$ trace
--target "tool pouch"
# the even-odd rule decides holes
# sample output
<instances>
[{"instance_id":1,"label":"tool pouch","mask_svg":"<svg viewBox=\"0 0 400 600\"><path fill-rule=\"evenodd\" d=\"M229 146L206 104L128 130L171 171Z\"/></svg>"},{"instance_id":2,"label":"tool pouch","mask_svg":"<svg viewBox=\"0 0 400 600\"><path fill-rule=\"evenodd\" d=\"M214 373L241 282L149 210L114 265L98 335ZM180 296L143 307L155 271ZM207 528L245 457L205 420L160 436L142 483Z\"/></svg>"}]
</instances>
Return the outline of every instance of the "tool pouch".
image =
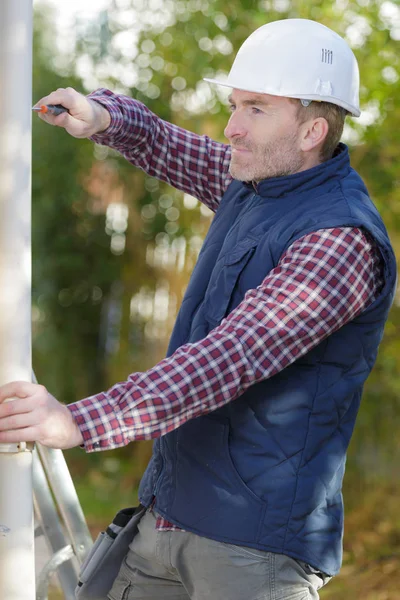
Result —
<instances>
[{"instance_id":1,"label":"tool pouch","mask_svg":"<svg viewBox=\"0 0 400 600\"><path fill-rule=\"evenodd\" d=\"M123 509L117 513L112 522L105 531L100 533L81 567L78 584L75 591L76 600L107 600L107 595L111 588L129 548L131 542L137 532L138 524L146 510L144 506Z\"/></svg>"}]
</instances>

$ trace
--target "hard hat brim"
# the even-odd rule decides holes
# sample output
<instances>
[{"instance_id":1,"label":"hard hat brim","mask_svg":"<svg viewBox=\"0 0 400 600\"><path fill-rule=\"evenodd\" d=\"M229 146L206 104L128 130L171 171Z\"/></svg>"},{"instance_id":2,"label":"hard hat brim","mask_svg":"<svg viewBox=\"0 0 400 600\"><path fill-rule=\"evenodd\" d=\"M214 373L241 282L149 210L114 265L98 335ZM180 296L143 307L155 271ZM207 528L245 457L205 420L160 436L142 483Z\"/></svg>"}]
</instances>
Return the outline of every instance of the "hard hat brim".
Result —
<instances>
[{"instance_id":1,"label":"hard hat brim","mask_svg":"<svg viewBox=\"0 0 400 600\"><path fill-rule=\"evenodd\" d=\"M243 86L237 85L233 82L226 81L222 81L215 79L207 78L203 78L204 81L214 84L233 89L237 89L242 91L246 91L252 93L266 94L274 96L308 100L329 102L336 105L340 106L349 112L353 116L358 118L361 114L360 109L347 103L344 101L333 96L324 96L322 99L320 95L312 94L299 94L295 92L288 91L287 93L281 94L272 93L266 89L244 88Z\"/></svg>"}]
</instances>

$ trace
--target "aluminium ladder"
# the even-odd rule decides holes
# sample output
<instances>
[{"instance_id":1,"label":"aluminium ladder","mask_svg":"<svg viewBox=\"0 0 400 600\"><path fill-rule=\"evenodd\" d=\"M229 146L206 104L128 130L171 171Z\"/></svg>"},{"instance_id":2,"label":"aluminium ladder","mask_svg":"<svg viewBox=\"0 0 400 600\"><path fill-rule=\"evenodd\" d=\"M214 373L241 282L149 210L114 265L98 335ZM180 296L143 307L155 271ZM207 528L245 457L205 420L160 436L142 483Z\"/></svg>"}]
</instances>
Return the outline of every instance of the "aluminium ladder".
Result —
<instances>
[{"instance_id":1,"label":"aluminium ladder","mask_svg":"<svg viewBox=\"0 0 400 600\"><path fill-rule=\"evenodd\" d=\"M42 534L45 538L51 557L40 572L36 582L36 600L48 600L48 586L51 579L56 570L65 600L75 600L75 589L78 579L79 567L83 562L93 543L75 488L62 451L45 447L36 443L33 452L33 494L35 518L38 524L35 528L35 538ZM33 372L32 378L33 382L38 383Z\"/></svg>"},{"instance_id":2,"label":"aluminium ladder","mask_svg":"<svg viewBox=\"0 0 400 600\"><path fill-rule=\"evenodd\" d=\"M37 443L33 453L33 486L35 518L39 525L35 528L35 539L40 533L44 535L51 557L45 565L37 578L36 589L36 600L48 600L48 586L51 578L56 570L65 600L75 600L74 590L77 584L79 568L91 547L93 542L88 528L62 451L46 448Z\"/></svg>"}]
</instances>

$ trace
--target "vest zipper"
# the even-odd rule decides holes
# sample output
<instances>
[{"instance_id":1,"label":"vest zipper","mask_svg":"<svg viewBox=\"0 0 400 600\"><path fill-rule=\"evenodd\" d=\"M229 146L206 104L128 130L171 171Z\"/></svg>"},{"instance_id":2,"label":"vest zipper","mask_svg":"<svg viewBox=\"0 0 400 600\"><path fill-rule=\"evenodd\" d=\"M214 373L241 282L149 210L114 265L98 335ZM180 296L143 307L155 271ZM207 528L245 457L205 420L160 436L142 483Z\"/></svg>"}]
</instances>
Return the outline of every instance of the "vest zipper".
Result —
<instances>
[{"instance_id":1,"label":"vest zipper","mask_svg":"<svg viewBox=\"0 0 400 600\"><path fill-rule=\"evenodd\" d=\"M153 490L153 495L155 499L157 498L157 494L159 490L161 482L163 476L164 464L164 459L162 449L163 451L163 441L162 437L160 437L159 442L159 451L162 463L162 465Z\"/></svg>"}]
</instances>

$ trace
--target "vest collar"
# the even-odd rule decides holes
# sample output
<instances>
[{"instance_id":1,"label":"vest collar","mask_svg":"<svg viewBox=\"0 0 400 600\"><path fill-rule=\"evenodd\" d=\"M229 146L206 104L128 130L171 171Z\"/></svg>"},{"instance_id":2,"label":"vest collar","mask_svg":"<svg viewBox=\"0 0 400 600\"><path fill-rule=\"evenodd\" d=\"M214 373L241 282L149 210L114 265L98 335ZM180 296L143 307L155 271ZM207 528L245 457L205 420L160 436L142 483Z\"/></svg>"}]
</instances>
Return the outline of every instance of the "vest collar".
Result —
<instances>
[{"instance_id":1,"label":"vest collar","mask_svg":"<svg viewBox=\"0 0 400 600\"><path fill-rule=\"evenodd\" d=\"M284 196L294 192L299 193L306 192L316 188L322 185L333 178L346 176L350 169L350 162L348 149L345 144L340 143L335 152L333 158L305 171L286 176L276 177L262 180L258 182L248 182L244 184L255 191L259 196L264 197L276 198Z\"/></svg>"}]
</instances>

